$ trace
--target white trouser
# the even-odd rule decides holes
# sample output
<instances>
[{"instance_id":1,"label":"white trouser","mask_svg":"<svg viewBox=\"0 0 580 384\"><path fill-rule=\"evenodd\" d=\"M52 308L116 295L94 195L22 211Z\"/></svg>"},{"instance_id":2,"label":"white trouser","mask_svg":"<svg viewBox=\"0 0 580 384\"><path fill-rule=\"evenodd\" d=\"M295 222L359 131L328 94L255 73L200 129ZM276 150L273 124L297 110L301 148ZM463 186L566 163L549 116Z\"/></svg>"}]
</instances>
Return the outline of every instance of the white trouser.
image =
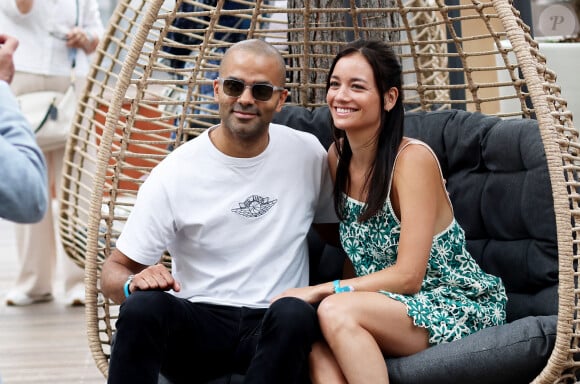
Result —
<instances>
[{"instance_id":1,"label":"white trouser","mask_svg":"<svg viewBox=\"0 0 580 384\"><path fill-rule=\"evenodd\" d=\"M65 295L77 289L84 290L84 272L65 254L58 235L57 224L58 212L54 209L53 204L48 204L48 209L46 214L40 222L34 224L16 225L16 242L18 253L19 269L14 289L32 296L52 293L58 259L64 281ZM17 95L28 92L47 90L65 91L68 86L69 77L56 77L17 72L11 85L12 90ZM47 165L50 200L55 203L59 197L64 155L64 148L43 152L46 159ZM77 91L82 88L77 84Z\"/></svg>"}]
</instances>

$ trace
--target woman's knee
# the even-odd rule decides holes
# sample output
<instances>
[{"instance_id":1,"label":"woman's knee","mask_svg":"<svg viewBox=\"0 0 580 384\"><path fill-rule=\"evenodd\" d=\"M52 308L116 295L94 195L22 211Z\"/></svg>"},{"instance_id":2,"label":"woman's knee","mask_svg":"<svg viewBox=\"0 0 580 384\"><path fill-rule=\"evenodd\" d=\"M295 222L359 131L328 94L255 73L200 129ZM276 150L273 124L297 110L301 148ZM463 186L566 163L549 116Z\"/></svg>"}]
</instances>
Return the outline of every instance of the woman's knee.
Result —
<instances>
[{"instance_id":1,"label":"woman's knee","mask_svg":"<svg viewBox=\"0 0 580 384\"><path fill-rule=\"evenodd\" d=\"M336 330L349 324L353 324L354 320L352 316L352 310L345 299L337 295L333 295L325 298L318 307L317 311L317 315L322 333L333 332Z\"/></svg>"}]
</instances>

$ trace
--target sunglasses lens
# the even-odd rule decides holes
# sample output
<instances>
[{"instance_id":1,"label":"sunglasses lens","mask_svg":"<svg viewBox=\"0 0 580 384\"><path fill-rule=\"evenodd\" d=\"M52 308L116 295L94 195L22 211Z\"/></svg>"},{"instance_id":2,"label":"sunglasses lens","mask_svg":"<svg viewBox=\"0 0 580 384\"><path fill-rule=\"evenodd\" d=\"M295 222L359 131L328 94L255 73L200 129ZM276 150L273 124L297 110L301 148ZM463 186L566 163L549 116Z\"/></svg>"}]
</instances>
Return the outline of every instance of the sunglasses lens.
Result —
<instances>
[{"instance_id":1,"label":"sunglasses lens","mask_svg":"<svg viewBox=\"0 0 580 384\"><path fill-rule=\"evenodd\" d=\"M245 90L246 84L240 80L230 79L224 79L222 83L223 83L223 89L226 94L231 97L240 97ZM253 98L260 101L266 101L270 100L273 94L274 90L273 86L266 84L253 84L251 88Z\"/></svg>"},{"instance_id":2,"label":"sunglasses lens","mask_svg":"<svg viewBox=\"0 0 580 384\"><path fill-rule=\"evenodd\" d=\"M271 86L264 84L255 84L252 88L252 93L253 97L257 100L263 101L267 101L271 99L273 93L273 89Z\"/></svg>"},{"instance_id":3,"label":"sunglasses lens","mask_svg":"<svg viewBox=\"0 0 580 384\"><path fill-rule=\"evenodd\" d=\"M242 82L237 80L229 79L225 79L223 82L223 88L225 93L229 96L233 97L237 97L241 96L245 88L245 84Z\"/></svg>"}]
</instances>

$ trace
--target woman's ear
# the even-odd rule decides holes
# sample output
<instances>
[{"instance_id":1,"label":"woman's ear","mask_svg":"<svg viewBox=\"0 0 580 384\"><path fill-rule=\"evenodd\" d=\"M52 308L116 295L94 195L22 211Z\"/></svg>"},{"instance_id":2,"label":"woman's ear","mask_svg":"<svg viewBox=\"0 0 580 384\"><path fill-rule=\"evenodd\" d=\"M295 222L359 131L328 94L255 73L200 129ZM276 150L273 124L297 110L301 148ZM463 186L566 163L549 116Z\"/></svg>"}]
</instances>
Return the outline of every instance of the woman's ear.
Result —
<instances>
[{"instance_id":1,"label":"woman's ear","mask_svg":"<svg viewBox=\"0 0 580 384\"><path fill-rule=\"evenodd\" d=\"M398 89L395 87L391 87L384 95L384 108L388 113L393 108L396 103L397 99L398 99L399 93Z\"/></svg>"}]
</instances>

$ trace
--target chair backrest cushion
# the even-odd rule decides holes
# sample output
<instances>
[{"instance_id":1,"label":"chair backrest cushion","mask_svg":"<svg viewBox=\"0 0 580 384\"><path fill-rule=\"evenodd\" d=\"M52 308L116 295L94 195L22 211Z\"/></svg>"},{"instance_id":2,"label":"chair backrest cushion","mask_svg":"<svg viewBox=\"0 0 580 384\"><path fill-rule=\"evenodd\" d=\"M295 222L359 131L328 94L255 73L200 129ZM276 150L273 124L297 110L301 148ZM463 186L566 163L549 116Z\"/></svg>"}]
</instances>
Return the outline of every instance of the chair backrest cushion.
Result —
<instances>
[{"instance_id":1,"label":"chair backrest cushion","mask_svg":"<svg viewBox=\"0 0 580 384\"><path fill-rule=\"evenodd\" d=\"M426 142L435 152L440 162L458 222L465 228L469 251L485 271L501 277L508 292L507 316L510 321L528 316L557 314L558 263L555 220L551 185L545 156L537 122L531 119L506 119L458 110L407 113L405 120L405 134ZM322 107L312 111L301 107L286 106L275 118L275 122L315 134L326 148L330 145L331 137L329 108Z\"/></svg>"}]
</instances>

